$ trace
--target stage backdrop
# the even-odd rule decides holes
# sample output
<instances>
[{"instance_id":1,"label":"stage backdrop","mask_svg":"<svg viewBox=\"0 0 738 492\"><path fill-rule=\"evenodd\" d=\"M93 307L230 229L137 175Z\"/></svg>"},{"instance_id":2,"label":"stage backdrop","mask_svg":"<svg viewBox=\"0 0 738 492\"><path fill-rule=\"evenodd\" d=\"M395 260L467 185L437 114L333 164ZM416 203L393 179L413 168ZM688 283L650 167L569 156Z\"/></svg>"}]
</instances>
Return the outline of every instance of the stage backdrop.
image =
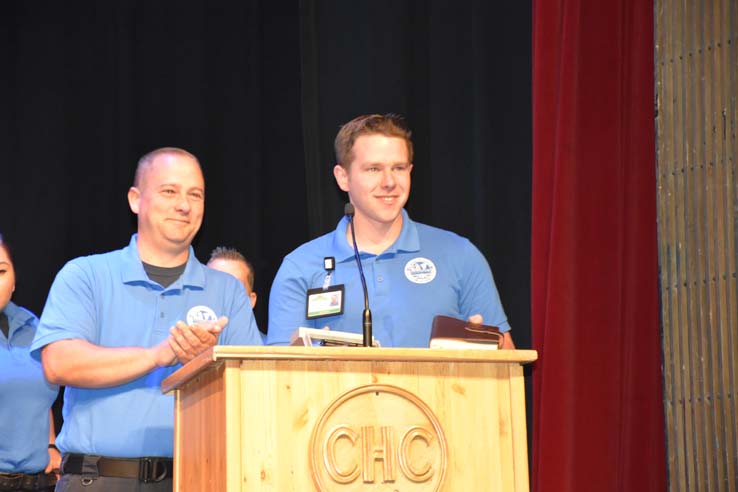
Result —
<instances>
[{"instance_id":1,"label":"stage backdrop","mask_svg":"<svg viewBox=\"0 0 738 492\"><path fill-rule=\"evenodd\" d=\"M665 470L656 229L654 118L653 9L651 2L632 0L590 2L575 0L536 0L534 8L534 55L533 102L534 140L532 275L533 340L540 357L534 372L534 418L533 483L535 492L622 492L666 490Z\"/></svg>"},{"instance_id":2,"label":"stage backdrop","mask_svg":"<svg viewBox=\"0 0 738 492\"><path fill-rule=\"evenodd\" d=\"M284 255L305 241L334 228L342 213L344 198L334 183L332 141L339 126L360 113L395 112L405 115L414 133L416 151L413 190L408 207L413 219L453 230L472 239L490 261L519 344L529 347L530 172L531 162L530 97L530 5L498 6L482 2L402 2L287 1L193 2L3 2L0 18L0 108L0 147L2 151L0 227L15 242L19 272L16 300L40 314L53 275L71 257L122 247L136 227L125 198L138 156L159 146L181 146L201 157L207 182L206 216L195 246L202 261L217 244L235 245L256 264L258 325L264 329L270 283Z\"/></svg>"}]
</instances>

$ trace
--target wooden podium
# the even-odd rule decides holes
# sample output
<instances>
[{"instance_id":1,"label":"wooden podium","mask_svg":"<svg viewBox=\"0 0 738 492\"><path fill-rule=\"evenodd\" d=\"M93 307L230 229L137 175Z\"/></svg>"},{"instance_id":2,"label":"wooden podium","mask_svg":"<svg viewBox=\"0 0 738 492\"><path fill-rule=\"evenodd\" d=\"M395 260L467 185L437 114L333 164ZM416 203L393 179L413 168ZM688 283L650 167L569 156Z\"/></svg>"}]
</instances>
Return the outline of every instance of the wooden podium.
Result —
<instances>
[{"instance_id":1,"label":"wooden podium","mask_svg":"<svg viewBox=\"0 0 738 492\"><path fill-rule=\"evenodd\" d=\"M163 392L175 391L174 490L179 492L254 491L264 492L413 491L529 491L523 364L535 361L537 353L529 350L510 351L315 347L259 347L215 346L163 381Z\"/></svg>"}]
</instances>

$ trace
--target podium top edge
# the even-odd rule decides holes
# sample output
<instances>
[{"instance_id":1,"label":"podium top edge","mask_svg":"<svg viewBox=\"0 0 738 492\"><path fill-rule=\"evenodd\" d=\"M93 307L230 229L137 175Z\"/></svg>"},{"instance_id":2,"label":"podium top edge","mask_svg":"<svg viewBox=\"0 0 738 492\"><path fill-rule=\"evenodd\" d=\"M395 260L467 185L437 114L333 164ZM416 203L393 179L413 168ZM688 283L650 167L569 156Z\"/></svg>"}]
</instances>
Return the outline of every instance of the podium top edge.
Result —
<instances>
[{"instance_id":1,"label":"podium top edge","mask_svg":"<svg viewBox=\"0 0 738 492\"><path fill-rule=\"evenodd\" d=\"M286 346L237 346L217 345L207 350L164 380L162 384L162 391L166 393L174 390L200 373L203 368L227 360L262 361L266 360L337 361L404 362L507 363L528 364L538 359L537 350L434 349L424 348L379 348L357 347L308 347Z\"/></svg>"},{"instance_id":2,"label":"podium top edge","mask_svg":"<svg viewBox=\"0 0 738 492\"><path fill-rule=\"evenodd\" d=\"M218 345L205 352L213 354L208 358L212 361L230 359L257 359L261 360L270 359L280 360L287 359L309 360L394 361L437 361L460 362L510 362L529 363L537 360L537 351L533 350L444 349L415 348L323 347L281 346L236 346Z\"/></svg>"}]
</instances>

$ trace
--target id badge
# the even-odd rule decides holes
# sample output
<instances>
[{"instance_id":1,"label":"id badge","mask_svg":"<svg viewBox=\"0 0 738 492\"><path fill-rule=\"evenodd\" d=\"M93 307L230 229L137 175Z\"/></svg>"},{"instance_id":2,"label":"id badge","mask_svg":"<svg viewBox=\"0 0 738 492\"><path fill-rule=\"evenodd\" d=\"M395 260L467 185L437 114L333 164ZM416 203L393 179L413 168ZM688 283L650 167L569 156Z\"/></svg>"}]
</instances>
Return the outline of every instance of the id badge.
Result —
<instances>
[{"instance_id":1,"label":"id badge","mask_svg":"<svg viewBox=\"0 0 738 492\"><path fill-rule=\"evenodd\" d=\"M340 284L329 288L316 288L307 290L306 309L306 319L314 319L323 317L343 314L344 308L344 285Z\"/></svg>"}]
</instances>

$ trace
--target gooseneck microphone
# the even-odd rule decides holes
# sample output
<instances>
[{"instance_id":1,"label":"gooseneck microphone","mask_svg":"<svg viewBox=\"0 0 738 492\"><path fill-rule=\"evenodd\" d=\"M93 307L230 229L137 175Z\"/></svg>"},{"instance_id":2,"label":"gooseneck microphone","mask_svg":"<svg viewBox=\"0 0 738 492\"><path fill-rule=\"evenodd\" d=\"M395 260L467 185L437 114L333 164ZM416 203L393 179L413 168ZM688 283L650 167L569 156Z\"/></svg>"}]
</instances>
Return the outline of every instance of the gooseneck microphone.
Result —
<instances>
[{"instance_id":1,"label":"gooseneck microphone","mask_svg":"<svg viewBox=\"0 0 738 492\"><path fill-rule=\"evenodd\" d=\"M355 211L354 206L350 203L346 203L344 209L344 213L347 217L349 222L353 244L354 254L358 268L362 285L364 297L363 326L363 345L366 347L372 347L372 321L371 312L369 308L368 291L362 265L356 240L353 220Z\"/></svg>"}]
</instances>

